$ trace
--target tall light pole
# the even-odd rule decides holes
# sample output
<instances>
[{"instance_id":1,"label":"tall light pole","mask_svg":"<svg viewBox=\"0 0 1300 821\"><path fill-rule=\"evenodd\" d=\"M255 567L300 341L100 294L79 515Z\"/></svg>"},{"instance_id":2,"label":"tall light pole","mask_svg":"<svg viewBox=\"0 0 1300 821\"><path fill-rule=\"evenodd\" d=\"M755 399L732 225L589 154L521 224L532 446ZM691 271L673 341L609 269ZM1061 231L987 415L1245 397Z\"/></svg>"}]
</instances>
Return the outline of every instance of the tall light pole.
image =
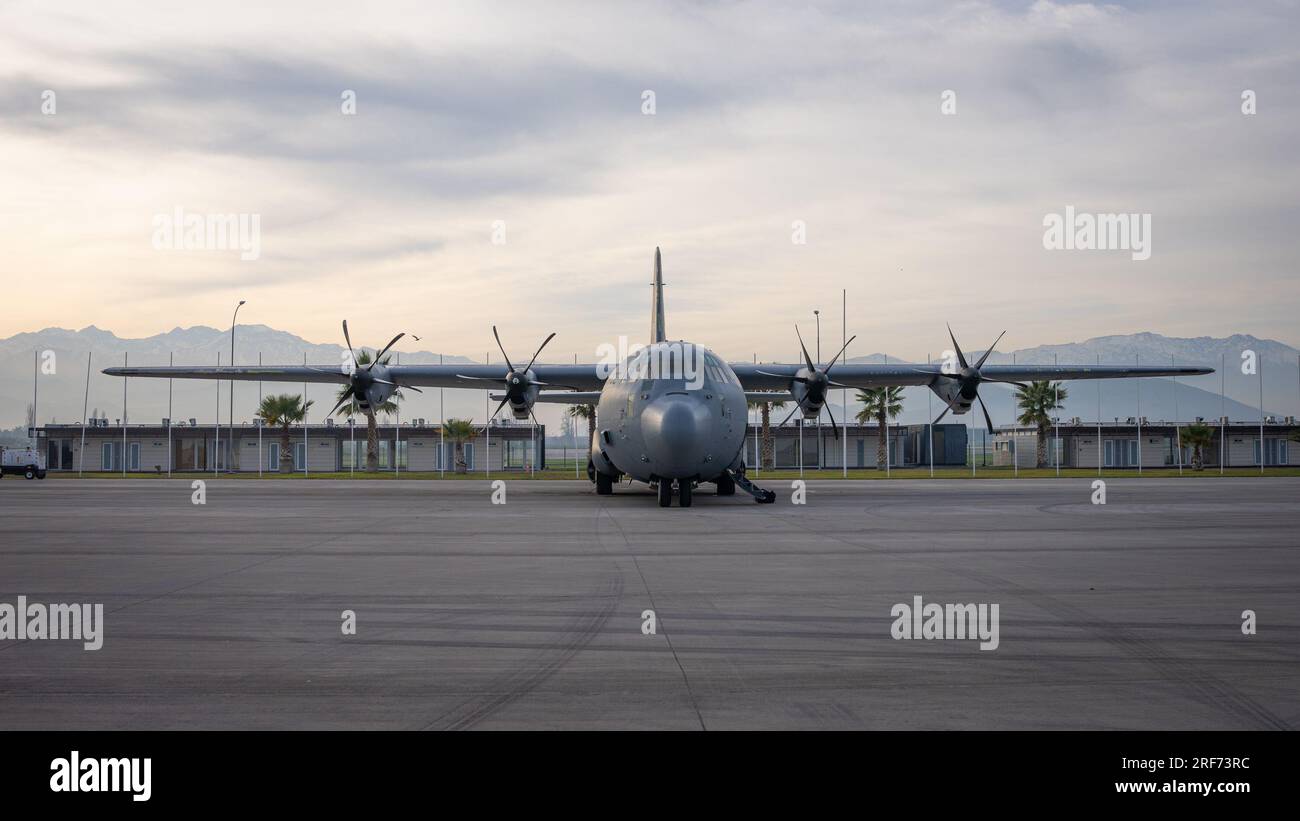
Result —
<instances>
[{"instance_id":1,"label":"tall light pole","mask_svg":"<svg viewBox=\"0 0 1300 821\"><path fill-rule=\"evenodd\" d=\"M819 409L819 414L817 418L817 444L818 466L819 471L823 469L825 464L824 451L821 430L821 412ZM820 350L820 310L814 309L815 322L816 326L816 360L819 365L821 363Z\"/></svg>"},{"instance_id":2,"label":"tall light pole","mask_svg":"<svg viewBox=\"0 0 1300 821\"><path fill-rule=\"evenodd\" d=\"M234 425L233 414L233 384L234 380L231 379L229 389L229 414L231 432L230 435L231 459L227 460L227 468L229 472L233 467L231 463L235 454L233 439L233 429ZM240 300L234 311L232 316L231 331L231 354L230 363L233 368L234 365L235 341L235 326L239 309L245 304L246 300Z\"/></svg>"}]
</instances>

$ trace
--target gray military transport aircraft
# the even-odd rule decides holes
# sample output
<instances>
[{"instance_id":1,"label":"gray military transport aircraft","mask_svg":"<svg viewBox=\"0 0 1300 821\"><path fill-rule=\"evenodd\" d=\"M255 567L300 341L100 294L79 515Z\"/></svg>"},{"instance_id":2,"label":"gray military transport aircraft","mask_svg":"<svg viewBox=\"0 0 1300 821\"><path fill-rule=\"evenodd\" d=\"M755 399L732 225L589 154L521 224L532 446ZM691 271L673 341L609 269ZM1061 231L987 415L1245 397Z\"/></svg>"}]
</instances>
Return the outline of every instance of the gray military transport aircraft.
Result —
<instances>
[{"instance_id":1,"label":"gray military transport aircraft","mask_svg":"<svg viewBox=\"0 0 1300 821\"><path fill-rule=\"evenodd\" d=\"M774 502L775 494L747 480L743 449L749 400L772 401L776 392L788 394L796 406L781 424L800 411L807 420L819 419L831 388L861 389L888 386L928 386L945 405L936 423L948 413L966 414L978 399L990 431L994 427L977 389L986 382L1020 385L1030 381L1203 375L1213 369L1189 367L985 365L1001 334L973 365L966 358L949 327L956 361L932 365L839 363L847 344L826 364L815 363L799 335L804 362L789 364L728 364L701 345L666 338L660 251L655 251L650 344L620 351L609 345L600 364L538 365L537 358L556 333L549 335L524 367L516 368L492 327L506 367L491 365L388 365L379 361L404 334L398 334L366 365L358 365L355 354L342 366L115 367L103 370L108 376L331 383L348 386L339 406L355 397L363 407L380 405L398 388L420 391L419 387L469 388L477 381L505 388L496 411L508 404L516 419L529 419L536 401L596 405L598 423L590 448L588 475L599 495L609 495L622 475L657 488L659 505L669 507L675 490L681 506L690 506L695 485L712 482L719 496L734 495L737 485L762 503ZM349 351L353 351L346 320L342 326ZM832 414L830 420L837 439L840 431Z\"/></svg>"}]
</instances>

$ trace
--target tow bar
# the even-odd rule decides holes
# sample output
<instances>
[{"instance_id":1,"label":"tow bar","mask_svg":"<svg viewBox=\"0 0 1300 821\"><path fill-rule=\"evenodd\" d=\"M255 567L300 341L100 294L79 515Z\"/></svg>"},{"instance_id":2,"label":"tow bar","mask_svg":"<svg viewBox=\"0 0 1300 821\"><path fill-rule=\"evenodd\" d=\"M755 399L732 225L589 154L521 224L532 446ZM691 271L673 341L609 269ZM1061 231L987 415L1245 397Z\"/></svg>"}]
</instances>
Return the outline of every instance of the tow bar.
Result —
<instances>
[{"instance_id":1,"label":"tow bar","mask_svg":"<svg viewBox=\"0 0 1300 821\"><path fill-rule=\"evenodd\" d=\"M752 483L743 472L737 471L727 471L738 487L754 497L756 501L761 504L769 504L774 502L776 497L775 492L760 488Z\"/></svg>"}]
</instances>

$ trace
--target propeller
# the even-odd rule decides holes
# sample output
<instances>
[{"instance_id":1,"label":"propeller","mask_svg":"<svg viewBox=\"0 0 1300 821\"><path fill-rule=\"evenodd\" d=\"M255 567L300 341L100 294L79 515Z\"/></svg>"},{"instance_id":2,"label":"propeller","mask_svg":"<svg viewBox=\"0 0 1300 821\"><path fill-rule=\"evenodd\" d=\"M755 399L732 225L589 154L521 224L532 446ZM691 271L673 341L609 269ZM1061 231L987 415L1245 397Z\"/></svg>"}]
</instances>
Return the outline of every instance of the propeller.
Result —
<instances>
[{"instance_id":1,"label":"propeller","mask_svg":"<svg viewBox=\"0 0 1300 821\"><path fill-rule=\"evenodd\" d=\"M502 379L479 377L457 374L459 378L478 381L503 381L506 389L506 394L490 418L494 417L508 403L514 406L525 405L536 424L536 419L532 411L532 402L529 396L534 387L556 387L577 390L571 386L554 384L541 381L532 373L531 368L543 350L556 335L555 331L550 333L542 343L524 368L515 368L500 339L496 326L492 328L494 337L506 363L508 370Z\"/></svg>"},{"instance_id":2,"label":"propeller","mask_svg":"<svg viewBox=\"0 0 1300 821\"><path fill-rule=\"evenodd\" d=\"M383 364L383 357L405 334L399 333L364 366L360 363L351 342L347 321L343 319L342 326L343 333L351 358L352 367L348 375L349 383L341 398L328 415L332 414L349 401L359 400L370 403L369 392L374 385L382 385L390 387L395 391L399 389L407 389L422 393L421 389L407 385L402 385L385 377L389 374L387 367ZM375 370L378 365L380 370Z\"/></svg>"},{"instance_id":3,"label":"propeller","mask_svg":"<svg viewBox=\"0 0 1300 821\"><path fill-rule=\"evenodd\" d=\"M856 339L856 335L848 339L840 350L824 369L818 368L808 351L796 324L796 332L807 368L801 370L792 377L786 374L779 374L763 371L756 371L761 374L790 380L802 384L805 389L803 398L796 401L796 406L778 426L783 427L795 413L803 409L805 405L820 409L824 407L831 420L835 438L838 439L840 435L838 424L826 403L827 393L831 387L851 388L851 386L832 380L829 373L849 345Z\"/></svg>"},{"instance_id":4,"label":"propeller","mask_svg":"<svg viewBox=\"0 0 1300 821\"><path fill-rule=\"evenodd\" d=\"M983 412L988 430L993 431L993 424L984 402L978 392L979 385L984 382L989 382L1015 385L1023 388L1028 386L1018 381L996 379L983 376L980 370L1006 331L1001 333L973 366L969 364L960 346L957 342L950 326L947 326L961 370L956 373L939 372L938 377L956 381L959 387L959 395L968 402L978 401ZM937 424L952 408L950 403L931 424Z\"/></svg>"}]
</instances>

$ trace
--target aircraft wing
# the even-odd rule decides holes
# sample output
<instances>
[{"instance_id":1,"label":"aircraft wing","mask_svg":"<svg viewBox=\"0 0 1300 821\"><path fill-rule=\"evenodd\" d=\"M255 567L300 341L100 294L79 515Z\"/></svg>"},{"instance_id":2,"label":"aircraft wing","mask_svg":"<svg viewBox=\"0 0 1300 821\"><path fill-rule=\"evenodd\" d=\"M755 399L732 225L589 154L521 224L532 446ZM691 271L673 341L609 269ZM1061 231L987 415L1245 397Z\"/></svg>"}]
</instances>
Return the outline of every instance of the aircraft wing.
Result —
<instances>
[{"instance_id":1,"label":"aircraft wing","mask_svg":"<svg viewBox=\"0 0 1300 821\"><path fill-rule=\"evenodd\" d=\"M199 379L299 383L305 382L318 383L347 384L350 380L346 371L336 363L323 365L270 366L173 366L113 367L104 369L104 373L111 376L179 379ZM500 389L507 373L506 365L447 364L443 365L387 365L388 377L400 385L470 389ZM536 365L532 369L538 380L550 388L590 391L597 391L603 386L604 378L597 365Z\"/></svg>"},{"instance_id":2,"label":"aircraft wing","mask_svg":"<svg viewBox=\"0 0 1300 821\"><path fill-rule=\"evenodd\" d=\"M345 384L349 381L347 374L336 364L311 366L207 366L110 367L103 370L104 374L112 376L181 379L198 379L300 383L304 382Z\"/></svg>"},{"instance_id":3,"label":"aircraft wing","mask_svg":"<svg viewBox=\"0 0 1300 821\"><path fill-rule=\"evenodd\" d=\"M1213 373L1213 369L1201 367L1097 365L1068 365L1056 366L1034 365L986 365L979 370L984 379L1011 382L1028 382L1040 380L1067 380L1151 377L1184 377ZM854 389L890 386L928 386L941 376L943 364L863 364L841 363L830 370L830 379ZM786 390L803 365L798 364L760 364L743 363L731 365L746 391Z\"/></svg>"},{"instance_id":4,"label":"aircraft wing","mask_svg":"<svg viewBox=\"0 0 1300 821\"><path fill-rule=\"evenodd\" d=\"M564 391L540 392L535 399L536 403L546 403L580 405L598 405L602 394L597 391L582 391L578 392ZM506 398L505 394L493 393L488 395L492 401L501 401Z\"/></svg>"}]
</instances>

